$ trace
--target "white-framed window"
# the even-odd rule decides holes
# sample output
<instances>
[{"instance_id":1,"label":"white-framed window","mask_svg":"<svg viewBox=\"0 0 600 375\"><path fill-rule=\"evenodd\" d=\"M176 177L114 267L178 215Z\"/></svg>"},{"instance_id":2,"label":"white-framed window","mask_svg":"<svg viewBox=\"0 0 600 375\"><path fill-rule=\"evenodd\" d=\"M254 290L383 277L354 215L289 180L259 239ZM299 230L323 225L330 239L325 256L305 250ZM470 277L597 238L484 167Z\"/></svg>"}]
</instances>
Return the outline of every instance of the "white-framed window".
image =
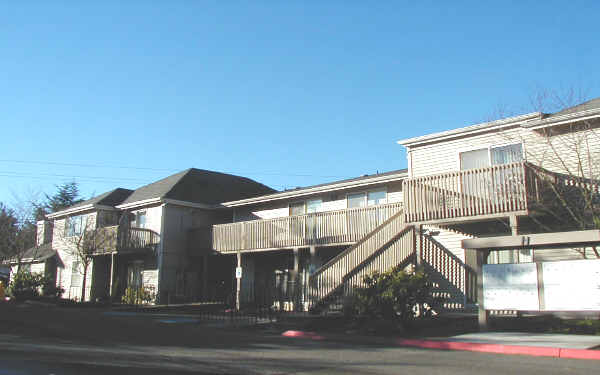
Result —
<instances>
[{"instance_id":1,"label":"white-framed window","mask_svg":"<svg viewBox=\"0 0 600 375\"><path fill-rule=\"evenodd\" d=\"M310 199L310 200L295 202L289 204L289 216L305 215L304 214L320 212L322 211L322 206L323 202L322 199Z\"/></svg>"},{"instance_id":2,"label":"white-framed window","mask_svg":"<svg viewBox=\"0 0 600 375\"><path fill-rule=\"evenodd\" d=\"M67 217L65 224L65 235L68 237L81 235L86 228L87 222L87 215L79 215L75 216Z\"/></svg>"},{"instance_id":3,"label":"white-framed window","mask_svg":"<svg viewBox=\"0 0 600 375\"><path fill-rule=\"evenodd\" d=\"M465 151L459 152L460 170L465 170L479 168L483 168L496 165L508 164L523 161L523 147L521 143L493 146Z\"/></svg>"},{"instance_id":4,"label":"white-framed window","mask_svg":"<svg viewBox=\"0 0 600 375\"><path fill-rule=\"evenodd\" d=\"M146 228L147 222L147 218L146 211L136 211L135 214L133 224L132 226L138 228Z\"/></svg>"},{"instance_id":5,"label":"white-framed window","mask_svg":"<svg viewBox=\"0 0 600 375\"><path fill-rule=\"evenodd\" d=\"M347 195L347 208L357 208L382 204L387 203L387 191L383 189L373 190L365 192L355 193L351 193Z\"/></svg>"}]
</instances>

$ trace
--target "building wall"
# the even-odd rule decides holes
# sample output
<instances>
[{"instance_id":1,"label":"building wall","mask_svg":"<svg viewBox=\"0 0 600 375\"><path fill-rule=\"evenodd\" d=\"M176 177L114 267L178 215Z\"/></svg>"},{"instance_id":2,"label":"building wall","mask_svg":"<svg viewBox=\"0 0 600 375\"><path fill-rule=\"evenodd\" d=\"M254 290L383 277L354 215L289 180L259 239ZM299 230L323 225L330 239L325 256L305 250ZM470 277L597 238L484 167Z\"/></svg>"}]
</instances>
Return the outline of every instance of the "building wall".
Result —
<instances>
[{"instance_id":1,"label":"building wall","mask_svg":"<svg viewBox=\"0 0 600 375\"><path fill-rule=\"evenodd\" d=\"M408 148L411 177L418 177L460 170L459 153L465 151L517 143L523 143L525 160L541 167L560 173L568 173L567 168L575 172L577 163L576 152L578 148L583 154L587 154L587 147L590 146L590 153L596 157L600 157L600 142L596 142L598 138L597 130L589 130L585 132L575 132L546 137L539 132L518 127L514 127L500 131L493 131L471 136L462 136L447 140L412 147ZM587 134L589 142L583 142ZM566 169L560 159L566 162Z\"/></svg>"},{"instance_id":2,"label":"building wall","mask_svg":"<svg viewBox=\"0 0 600 375\"><path fill-rule=\"evenodd\" d=\"M224 216L224 212L217 210L208 210L168 204L164 206L164 226L162 234L162 251L159 255L159 271L156 280L160 282L160 287L159 291L161 299L165 302L179 300L195 300L200 292L199 284L201 279L199 262L194 259L198 256L204 255L200 250L208 248L209 244L196 244L191 247L187 244L189 231L194 228L208 227L215 223L221 223L225 221L225 217L231 218L229 214Z\"/></svg>"},{"instance_id":3,"label":"building wall","mask_svg":"<svg viewBox=\"0 0 600 375\"><path fill-rule=\"evenodd\" d=\"M292 198L245 207L239 207L235 208L234 219L235 222L262 219L269 219L289 216L289 207L291 203L315 199L323 199L322 212L340 210L347 208L347 195L350 194L383 189L387 189L387 203L402 202L403 198L401 181L391 183L376 185L360 188L343 190Z\"/></svg>"},{"instance_id":4,"label":"building wall","mask_svg":"<svg viewBox=\"0 0 600 375\"><path fill-rule=\"evenodd\" d=\"M81 300L81 281L83 277L83 271L82 267L73 270L73 263L78 261L76 247L73 243L78 239L75 237L67 237L65 229L66 218L55 219L53 225L52 246L57 252L57 286L65 290L63 297L71 299ZM89 264L88 269L86 283L86 293L85 300L89 300L90 296L93 264ZM84 213L87 217L89 227L96 227L97 212Z\"/></svg>"}]
</instances>

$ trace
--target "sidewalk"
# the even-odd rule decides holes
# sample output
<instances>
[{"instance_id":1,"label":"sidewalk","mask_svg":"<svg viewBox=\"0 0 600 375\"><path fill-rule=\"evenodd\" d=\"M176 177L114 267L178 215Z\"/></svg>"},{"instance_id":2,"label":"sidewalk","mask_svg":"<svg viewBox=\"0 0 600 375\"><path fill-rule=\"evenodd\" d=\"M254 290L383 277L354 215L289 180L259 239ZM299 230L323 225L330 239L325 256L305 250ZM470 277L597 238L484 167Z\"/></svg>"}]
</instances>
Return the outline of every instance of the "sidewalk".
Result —
<instances>
[{"instance_id":1,"label":"sidewalk","mask_svg":"<svg viewBox=\"0 0 600 375\"><path fill-rule=\"evenodd\" d=\"M382 338L320 334L315 332L295 331L285 331L281 336L319 340L335 340L355 342L367 342L381 344L391 344L429 349L473 351L502 354L512 354L555 357L561 358L590 359L600 360L600 336L555 334L539 334L512 332L488 332L465 334L451 337L441 338L407 339L403 338L395 339L386 339Z\"/></svg>"}]
</instances>

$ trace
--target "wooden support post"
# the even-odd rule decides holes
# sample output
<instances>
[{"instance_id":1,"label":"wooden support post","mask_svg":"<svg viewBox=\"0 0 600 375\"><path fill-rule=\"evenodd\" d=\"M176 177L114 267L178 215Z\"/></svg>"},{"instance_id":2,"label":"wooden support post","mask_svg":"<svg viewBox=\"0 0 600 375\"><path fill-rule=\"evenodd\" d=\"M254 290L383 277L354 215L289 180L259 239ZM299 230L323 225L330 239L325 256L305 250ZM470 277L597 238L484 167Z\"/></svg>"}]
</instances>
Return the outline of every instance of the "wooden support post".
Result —
<instances>
[{"instance_id":1,"label":"wooden support post","mask_svg":"<svg viewBox=\"0 0 600 375\"><path fill-rule=\"evenodd\" d=\"M112 299L114 296L113 287L115 268L115 253L111 253L111 268L110 272L109 289L109 294Z\"/></svg>"},{"instance_id":2,"label":"wooden support post","mask_svg":"<svg viewBox=\"0 0 600 375\"><path fill-rule=\"evenodd\" d=\"M512 235L514 236L518 235L518 217L515 215L510 215L509 220L511 231Z\"/></svg>"},{"instance_id":3,"label":"wooden support post","mask_svg":"<svg viewBox=\"0 0 600 375\"><path fill-rule=\"evenodd\" d=\"M490 252L486 250L481 250L477 252L476 256L477 286L477 299L479 307L478 313L478 317L479 327L480 331L487 331L489 327L488 326L489 311L485 310L485 305L483 289L483 265L487 263L487 258Z\"/></svg>"},{"instance_id":4,"label":"wooden support post","mask_svg":"<svg viewBox=\"0 0 600 375\"><path fill-rule=\"evenodd\" d=\"M203 301L207 301L209 300L208 293L208 272L209 268L208 267L208 263L209 255L204 255L203 258L202 283L203 281L202 290Z\"/></svg>"},{"instance_id":5,"label":"wooden support post","mask_svg":"<svg viewBox=\"0 0 600 375\"><path fill-rule=\"evenodd\" d=\"M291 294L293 299L294 306L293 307L294 311L296 309L300 299L299 296L300 287L298 286L300 280L299 273L300 257L299 252L299 248L293 248L293 271L291 276L292 280L291 286L292 286Z\"/></svg>"},{"instance_id":6,"label":"wooden support post","mask_svg":"<svg viewBox=\"0 0 600 375\"><path fill-rule=\"evenodd\" d=\"M236 310L239 311L240 309L240 304L241 284L241 278L236 278ZM240 250L238 250L237 255L237 267L241 267L241 254Z\"/></svg>"},{"instance_id":7,"label":"wooden support post","mask_svg":"<svg viewBox=\"0 0 600 375\"><path fill-rule=\"evenodd\" d=\"M320 266L320 262L318 261L317 254L316 246L310 246L309 253L310 251L310 257L309 274L310 272L309 278ZM307 288L309 296L308 297L309 305L312 305L316 300L316 294L313 286L309 284Z\"/></svg>"},{"instance_id":8,"label":"wooden support post","mask_svg":"<svg viewBox=\"0 0 600 375\"><path fill-rule=\"evenodd\" d=\"M415 227L415 238L416 242L415 247L415 266L419 268L422 264L423 248L423 225L419 225Z\"/></svg>"}]
</instances>

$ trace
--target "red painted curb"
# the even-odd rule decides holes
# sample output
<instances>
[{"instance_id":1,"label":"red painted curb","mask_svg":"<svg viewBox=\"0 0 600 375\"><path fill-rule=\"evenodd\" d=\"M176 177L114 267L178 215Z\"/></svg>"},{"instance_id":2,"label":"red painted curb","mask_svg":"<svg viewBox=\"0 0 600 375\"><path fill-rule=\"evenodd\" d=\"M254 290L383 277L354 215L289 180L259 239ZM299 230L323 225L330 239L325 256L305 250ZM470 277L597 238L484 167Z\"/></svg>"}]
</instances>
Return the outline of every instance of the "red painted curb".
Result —
<instances>
[{"instance_id":1,"label":"red painted curb","mask_svg":"<svg viewBox=\"0 0 600 375\"><path fill-rule=\"evenodd\" d=\"M587 359L600 360L600 351L595 350L577 349L570 349L551 347L525 346L494 344L488 344L468 342L439 341L431 340L398 339L396 343L403 346L409 346L432 349L473 351L502 354L515 354L535 356L542 356L562 358Z\"/></svg>"},{"instance_id":2,"label":"red painted curb","mask_svg":"<svg viewBox=\"0 0 600 375\"><path fill-rule=\"evenodd\" d=\"M324 337L319 335L314 332L297 331L293 330L289 330L282 333L282 336L286 337L301 338L316 340L321 340L325 339Z\"/></svg>"},{"instance_id":3,"label":"red painted curb","mask_svg":"<svg viewBox=\"0 0 600 375\"><path fill-rule=\"evenodd\" d=\"M576 349L572 349L560 348L560 358L586 359L600 360L600 350L594 350Z\"/></svg>"}]
</instances>

